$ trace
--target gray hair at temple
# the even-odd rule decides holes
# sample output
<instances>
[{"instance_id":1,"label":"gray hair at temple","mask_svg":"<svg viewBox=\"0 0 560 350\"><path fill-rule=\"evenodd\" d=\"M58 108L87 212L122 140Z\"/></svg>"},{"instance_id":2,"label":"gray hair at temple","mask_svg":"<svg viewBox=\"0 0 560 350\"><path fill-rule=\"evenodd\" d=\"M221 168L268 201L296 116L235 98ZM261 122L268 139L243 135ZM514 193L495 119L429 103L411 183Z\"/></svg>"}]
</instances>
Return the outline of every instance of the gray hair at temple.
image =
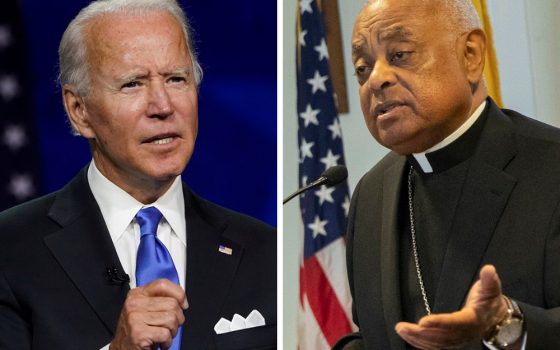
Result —
<instances>
[{"instance_id":1,"label":"gray hair at temple","mask_svg":"<svg viewBox=\"0 0 560 350\"><path fill-rule=\"evenodd\" d=\"M202 70L198 62L191 35L191 29L181 8L175 0L99 0L91 3L80 11L64 32L59 47L59 67L60 71L58 81L61 86L68 84L76 86L78 95L86 97L91 93L88 62L86 56L86 46L84 42L83 30L88 21L105 14L119 14L144 15L156 12L166 11L173 15L179 23L185 36L189 53L192 61L195 79L197 86L202 80Z\"/></svg>"}]
</instances>

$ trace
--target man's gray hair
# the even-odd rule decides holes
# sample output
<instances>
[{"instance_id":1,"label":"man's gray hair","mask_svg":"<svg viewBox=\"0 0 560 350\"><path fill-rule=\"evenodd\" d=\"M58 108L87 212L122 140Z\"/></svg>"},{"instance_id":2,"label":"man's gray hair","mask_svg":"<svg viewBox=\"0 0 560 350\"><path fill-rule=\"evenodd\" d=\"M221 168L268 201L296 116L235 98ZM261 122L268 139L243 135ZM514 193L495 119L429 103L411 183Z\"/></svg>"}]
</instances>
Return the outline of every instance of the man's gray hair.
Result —
<instances>
[{"instance_id":1,"label":"man's gray hair","mask_svg":"<svg viewBox=\"0 0 560 350\"><path fill-rule=\"evenodd\" d=\"M76 86L78 95L87 97L91 92L83 29L89 20L105 14L119 14L144 15L164 11L174 16L182 28L192 62L196 84L198 85L202 78L202 70L198 62L191 35L191 29L181 8L175 0L98 0L90 3L87 7L83 8L65 30L59 46L59 67L60 71L58 80L62 87L67 84Z\"/></svg>"}]
</instances>

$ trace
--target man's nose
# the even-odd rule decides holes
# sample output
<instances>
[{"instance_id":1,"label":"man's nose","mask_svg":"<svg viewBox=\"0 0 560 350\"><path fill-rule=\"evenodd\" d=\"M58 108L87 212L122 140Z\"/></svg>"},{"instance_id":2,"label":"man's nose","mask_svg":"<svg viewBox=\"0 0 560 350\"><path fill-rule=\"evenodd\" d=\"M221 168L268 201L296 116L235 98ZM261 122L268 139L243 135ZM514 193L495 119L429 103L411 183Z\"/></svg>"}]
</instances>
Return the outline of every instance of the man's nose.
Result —
<instances>
[{"instance_id":1,"label":"man's nose","mask_svg":"<svg viewBox=\"0 0 560 350\"><path fill-rule=\"evenodd\" d=\"M174 108L170 97L165 85L165 82L155 82L150 84L149 95L149 99L148 114L150 117L161 118L165 118L170 115L174 113Z\"/></svg>"},{"instance_id":2,"label":"man's nose","mask_svg":"<svg viewBox=\"0 0 560 350\"><path fill-rule=\"evenodd\" d=\"M387 60L379 59L375 64L371 72L367 82L369 88L375 92L380 92L385 89L393 85L398 81L392 67Z\"/></svg>"}]
</instances>

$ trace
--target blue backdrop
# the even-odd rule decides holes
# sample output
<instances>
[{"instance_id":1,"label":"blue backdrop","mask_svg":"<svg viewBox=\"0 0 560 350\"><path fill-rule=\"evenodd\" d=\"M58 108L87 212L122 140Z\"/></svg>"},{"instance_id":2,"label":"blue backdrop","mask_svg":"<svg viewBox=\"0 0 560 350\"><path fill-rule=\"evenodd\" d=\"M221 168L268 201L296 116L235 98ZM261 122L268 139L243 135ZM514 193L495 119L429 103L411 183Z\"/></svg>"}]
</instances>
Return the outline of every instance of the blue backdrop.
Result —
<instances>
[{"instance_id":1,"label":"blue backdrop","mask_svg":"<svg viewBox=\"0 0 560 350\"><path fill-rule=\"evenodd\" d=\"M276 111L277 50L276 45L276 1L248 0L242 1L180 1L194 30L195 43L204 72L204 77L199 90L199 132L193 156L182 177L196 193L217 204L256 217L276 227L277 122ZM62 1L58 0L20 0L32 76L34 104L39 141L44 190L45 194L60 189L91 159L87 140L71 135L62 104L60 90L56 85L58 43L66 26L89 1L85 0Z\"/></svg>"}]
</instances>

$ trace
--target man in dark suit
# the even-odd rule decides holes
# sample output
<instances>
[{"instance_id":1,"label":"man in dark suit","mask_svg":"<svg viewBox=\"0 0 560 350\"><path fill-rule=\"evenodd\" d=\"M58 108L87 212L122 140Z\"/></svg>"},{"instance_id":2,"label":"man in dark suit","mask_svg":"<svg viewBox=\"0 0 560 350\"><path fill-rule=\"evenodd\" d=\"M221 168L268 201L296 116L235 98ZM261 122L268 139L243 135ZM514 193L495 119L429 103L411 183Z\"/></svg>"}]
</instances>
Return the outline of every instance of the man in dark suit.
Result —
<instances>
[{"instance_id":1,"label":"man in dark suit","mask_svg":"<svg viewBox=\"0 0 560 350\"><path fill-rule=\"evenodd\" d=\"M64 34L59 51L64 104L75 132L87 138L94 158L63 190L0 213L0 349L239 349L276 347L276 233L273 228L256 220L212 204L197 196L179 178L191 156L197 133L197 86L202 76L192 45L189 27L180 8L174 0L94 1L75 18Z\"/></svg>"},{"instance_id":2,"label":"man in dark suit","mask_svg":"<svg viewBox=\"0 0 560 350\"><path fill-rule=\"evenodd\" d=\"M479 349L557 349L560 343L560 169L560 131L511 111L499 109L489 97L484 78L485 36L471 0L379 0L369 2L356 20L352 37L353 61L358 79L361 105L367 126L376 140L392 151L361 179L354 192L349 215L347 261L350 286L353 298L353 315L360 332L342 338L335 348L400 349L431 349L454 348Z\"/></svg>"}]
</instances>

